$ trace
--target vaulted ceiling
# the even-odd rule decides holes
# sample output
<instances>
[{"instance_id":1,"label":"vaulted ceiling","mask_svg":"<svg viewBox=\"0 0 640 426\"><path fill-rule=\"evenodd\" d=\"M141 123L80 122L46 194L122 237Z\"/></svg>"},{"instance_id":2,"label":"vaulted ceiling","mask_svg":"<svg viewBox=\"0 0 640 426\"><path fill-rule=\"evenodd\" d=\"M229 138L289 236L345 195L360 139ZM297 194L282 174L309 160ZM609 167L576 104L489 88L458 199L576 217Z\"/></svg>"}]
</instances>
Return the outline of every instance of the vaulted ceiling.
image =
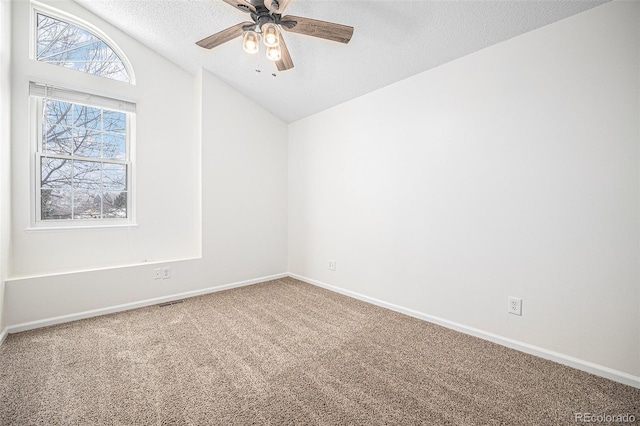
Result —
<instances>
[{"instance_id":1,"label":"vaulted ceiling","mask_svg":"<svg viewBox=\"0 0 640 426\"><path fill-rule=\"evenodd\" d=\"M292 122L424 71L594 7L605 2L588 0L498 1L299 0L292 0L284 13L354 26L355 30L351 42L347 45L293 33L283 33L295 67L289 71L278 72L273 64L264 57L264 49L257 55L246 54L241 48L242 38L237 38L209 51L195 45L196 41L243 21L251 20L248 15L220 0L74 0L79 4L194 75L202 67L230 85L286 122Z\"/></svg>"}]
</instances>

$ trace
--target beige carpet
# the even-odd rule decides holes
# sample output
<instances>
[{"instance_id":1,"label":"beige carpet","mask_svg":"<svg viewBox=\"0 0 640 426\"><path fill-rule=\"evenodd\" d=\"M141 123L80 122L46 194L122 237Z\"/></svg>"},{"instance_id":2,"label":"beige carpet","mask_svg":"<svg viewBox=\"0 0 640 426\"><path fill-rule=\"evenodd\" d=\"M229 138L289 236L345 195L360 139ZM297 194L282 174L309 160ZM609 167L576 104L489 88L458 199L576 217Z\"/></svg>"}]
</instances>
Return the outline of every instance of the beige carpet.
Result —
<instances>
[{"instance_id":1,"label":"beige carpet","mask_svg":"<svg viewBox=\"0 0 640 426\"><path fill-rule=\"evenodd\" d=\"M575 424L574 413L584 412L616 415L628 413L640 418L640 390L559 365L287 278L266 283L189 299L183 303L161 308L156 306L10 335L0 349L0 425L151 425L350 424L355 425L486 424Z\"/></svg>"}]
</instances>

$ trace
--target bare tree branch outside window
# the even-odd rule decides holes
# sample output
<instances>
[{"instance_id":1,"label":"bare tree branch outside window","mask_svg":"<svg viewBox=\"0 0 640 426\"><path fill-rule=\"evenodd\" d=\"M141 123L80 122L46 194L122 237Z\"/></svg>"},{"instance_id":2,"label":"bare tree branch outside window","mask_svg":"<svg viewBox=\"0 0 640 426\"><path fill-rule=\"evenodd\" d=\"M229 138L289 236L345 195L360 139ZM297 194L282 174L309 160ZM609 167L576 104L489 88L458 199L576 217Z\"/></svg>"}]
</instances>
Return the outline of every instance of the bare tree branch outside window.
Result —
<instances>
[{"instance_id":1,"label":"bare tree branch outside window","mask_svg":"<svg viewBox=\"0 0 640 426\"><path fill-rule=\"evenodd\" d=\"M127 142L127 113L55 99L48 99L46 93L40 99L42 122L41 142L38 153L40 173L40 220L87 219L112 219L128 217L128 173L130 173ZM111 47L100 38L85 29L37 12L36 47L36 60L124 82L130 82L129 74L123 62Z\"/></svg>"},{"instance_id":2,"label":"bare tree branch outside window","mask_svg":"<svg viewBox=\"0 0 640 426\"><path fill-rule=\"evenodd\" d=\"M123 62L113 50L103 41L91 33L76 26L42 14L37 14L37 60L80 71L91 74L126 82L130 81L129 76Z\"/></svg>"},{"instance_id":3,"label":"bare tree branch outside window","mask_svg":"<svg viewBox=\"0 0 640 426\"><path fill-rule=\"evenodd\" d=\"M43 99L43 106L42 153L40 157L40 165L41 220L127 218L127 128L126 113L55 100Z\"/></svg>"}]
</instances>

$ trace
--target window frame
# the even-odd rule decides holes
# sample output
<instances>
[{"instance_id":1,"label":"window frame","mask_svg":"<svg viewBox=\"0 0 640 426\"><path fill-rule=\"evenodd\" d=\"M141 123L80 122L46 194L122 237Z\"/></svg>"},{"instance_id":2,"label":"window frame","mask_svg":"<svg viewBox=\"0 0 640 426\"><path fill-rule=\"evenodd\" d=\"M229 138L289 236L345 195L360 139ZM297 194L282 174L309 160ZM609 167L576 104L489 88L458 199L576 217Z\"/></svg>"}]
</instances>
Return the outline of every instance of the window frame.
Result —
<instances>
[{"instance_id":1,"label":"window frame","mask_svg":"<svg viewBox=\"0 0 640 426\"><path fill-rule=\"evenodd\" d=\"M128 85L136 85L136 77L132 65L120 47L110 37L97 27L73 15L51 7L45 4L32 0L30 11L30 29L29 58L39 63L46 64L57 68L61 68L100 78L104 78L108 80ZM37 17L39 13L58 20L68 23L88 32L100 39L116 54L123 64L129 78L129 82L114 79L69 68L64 67L37 60L37 32L38 28Z\"/></svg>"},{"instance_id":2,"label":"window frame","mask_svg":"<svg viewBox=\"0 0 640 426\"><path fill-rule=\"evenodd\" d=\"M76 229L137 226L136 219L135 162L135 104L121 99L109 98L84 91L63 88L59 85L50 85L31 82L29 95L30 111L30 127L34 133L30 138L33 157L31 175L31 198L32 202L31 215L31 230L42 229ZM62 158L74 160L126 165L127 218L66 219L42 219L41 202L41 160L43 158ZM116 160L100 158L87 158L73 155L49 154L43 152L43 138L44 112L45 98L70 103L76 105L82 105L124 113L126 125L125 150L126 154L124 160ZM53 95L47 93L47 88L59 92ZM78 101L78 97L84 97L94 101ZM44 87L45 94L40 93L41 89L34 89L35 86ZM123 107L115 107L119 102Z\"/></svg>"},{"instance_id":3,"label":"window frame","mask_svg":"<svg viewBox=\"0 0 640 426\"><path fill-rule=\"evenodd\" d=\"M29 37L28 56L34 65L29 75L29 88L26 89L29 112L27 120L29 155L29 180L30 220L26 232L34 232L68 230L78 230L92 228L137 227L136 210L137 193L136 188L136 122L135 101L131 95L136 84L136 77L133 67L126 54L112 38L99 28L83 19L82 14L76 15L37 1L31 0L29 11ZM125 112L127 125L126 140L127 160L127 218L69 219L42 219L41 207L41 167L40 160L43 156L42 148L44 111L42 99L38 100L31 92L31 86L34 81L43 86L47 86L77 95L70 99L60 99L61 101L98 107L105 109ZM38 13L77 27L92 34L106 44L118 57L124 66L129 78L129 82L37 60L38 30ZM96 105L86 100L96 98L108 100L116 104ZM122 110L120 104L123 109L133 105L133 110ZM104 162L101 157L99 161Z\"/></svg>"}]
</instances>

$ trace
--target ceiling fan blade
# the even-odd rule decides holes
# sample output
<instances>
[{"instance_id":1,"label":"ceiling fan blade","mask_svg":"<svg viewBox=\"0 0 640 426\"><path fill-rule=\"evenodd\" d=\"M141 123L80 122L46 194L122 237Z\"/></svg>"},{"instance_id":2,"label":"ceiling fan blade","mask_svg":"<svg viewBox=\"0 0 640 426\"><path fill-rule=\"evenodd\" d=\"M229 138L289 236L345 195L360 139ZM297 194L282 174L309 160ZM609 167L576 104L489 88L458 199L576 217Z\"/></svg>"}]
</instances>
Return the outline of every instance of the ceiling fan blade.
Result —
<instances>
[{"instance_id":1,"label":"ceiling fan blade","mask_svg":"<svg viewBox=\"0 0 640 426\"><path fill-rule=\"evenodd\" d=\"M289 15L288 15L281 18L282 28L287 31L325 39L347 44L353 36L354 27L334 23ZM293 26L286 24L291 21L297 23Z\"/></svg>"},{"instance_id":2,"label":"ceiling fan blade","mask_svg":"<svg viewBox=\"0 0 640 426\"><path fill-rule=\"evenodd\" d=\"M254 6L249 2L245 0L223 0L223 1L237 9L238 9L244 12L251 13L251 12L256 13L256 11L255 6Z\"/></svg>"},{"instance_id":3,"label":"ceiling fan blade","mask_svg":"<svg viewBox=\"0 0 640 426\"><path fill-rule=\"evenodd\" d=\"M279 71L284 71L290 69L294 67L292 60L287 47L282 36L280 36L280 40L281 58L280 60L276 61L276 66Z\"/></svg>"},{"instance_id":4,"label":"ceiling fan blade","mask_svg":"<svg viewBox=\"0 0 640 426\"><path fill-rule=\"evenodd\" d=\"M282 14L290 2L292 0L264 0L264 4L266 8L270 10L273 13L278 13Z\"/></svg>"},{"instance_id":5,"label":"ceiling fan blade","mask_svg":"<svg viewBox=\"0 0 640 426\"><path fill-rule=\"evenodd\" d=\"M250 22L243 22L236 25L214 34L201 40L195 43L199 46L207 49L211 49L242 35L244 31L244 27L248 25L254 25Z\"/></svg>"}]
</instances>

